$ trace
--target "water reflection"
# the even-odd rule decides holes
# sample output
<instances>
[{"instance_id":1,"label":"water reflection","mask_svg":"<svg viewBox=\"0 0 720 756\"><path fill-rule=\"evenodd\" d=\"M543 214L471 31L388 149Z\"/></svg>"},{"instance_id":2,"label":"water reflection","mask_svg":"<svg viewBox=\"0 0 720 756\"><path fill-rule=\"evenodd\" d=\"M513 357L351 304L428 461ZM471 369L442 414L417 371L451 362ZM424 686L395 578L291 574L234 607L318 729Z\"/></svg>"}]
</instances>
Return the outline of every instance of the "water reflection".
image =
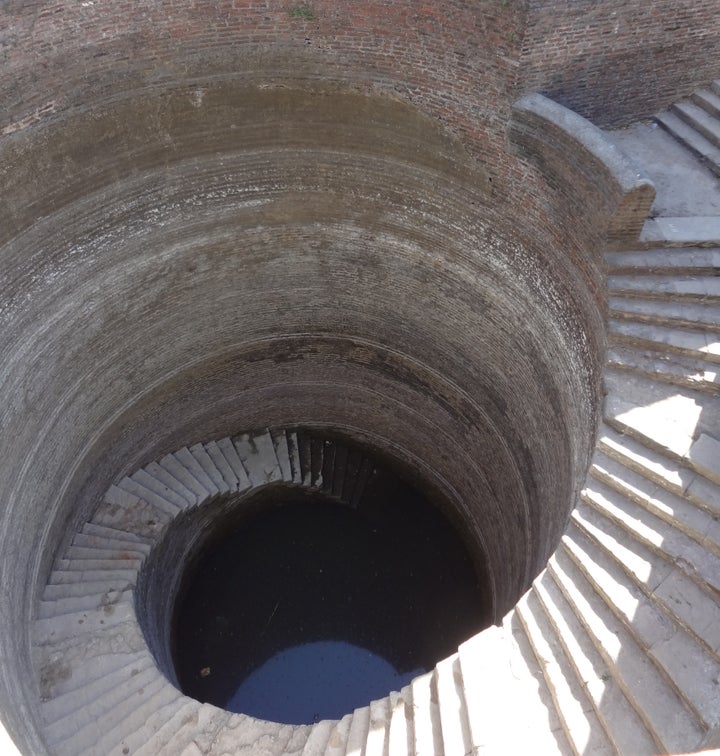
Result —
<instances>
[{"instance_id":1,"label":"water reflection","mask_svg":"<svg viewBox=\"0 0 720 756\"><path fill-rule=\"evenodd\" d=\"M259 718L295 724L301 724L317 721L322 718L337 719L374 699L382 697L392 690L398 690L424 671L420 668L406 673L398 673L392 665L375 653L343 641L321 641L299 645L279 652L248 676L224 706L226 710L245 713Z\"/></svg>"}]
</instances>

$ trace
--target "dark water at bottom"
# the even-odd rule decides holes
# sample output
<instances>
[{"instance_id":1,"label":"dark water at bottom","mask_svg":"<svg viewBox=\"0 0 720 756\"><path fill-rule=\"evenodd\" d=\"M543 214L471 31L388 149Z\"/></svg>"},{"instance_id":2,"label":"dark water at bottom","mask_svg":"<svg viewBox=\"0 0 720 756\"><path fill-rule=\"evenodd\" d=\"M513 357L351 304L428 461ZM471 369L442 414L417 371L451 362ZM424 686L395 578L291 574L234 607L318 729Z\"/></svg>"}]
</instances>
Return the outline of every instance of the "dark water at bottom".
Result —
<instances>
[{"instance_id":1,"label":"dark water at bottom","mask_svg":"<svg viewBox=\"0 0 720 756\"><path fill-rule=\"evenodd\" d=\"M358 510L333 502L281 494L278 501L242 519L218 523L214 534L186 574L174 617L173 658L180 686L185 694L230 710L294 725L341 716L400 687L457 649L458 644L486 625L485 597L462 541L443 517L409 487L395 486L392 496L367 502Z\"/></svg>"},{"instance_id":2,"label":"dark water at bottom","mask_svg":"<svg viewBox=\"0 0 720 756\"><path fill-rule=\"evenodd\" d=\"M272 657L245 679L224 707L235 712L262 711L264 719L309 723L324 718L339 719L354 708L385 695L391 690L398 690L425 670L421 668L400 674L386 660L370 651L342 641L316 641L281 651Z\"/></svg>"}]
</instances>

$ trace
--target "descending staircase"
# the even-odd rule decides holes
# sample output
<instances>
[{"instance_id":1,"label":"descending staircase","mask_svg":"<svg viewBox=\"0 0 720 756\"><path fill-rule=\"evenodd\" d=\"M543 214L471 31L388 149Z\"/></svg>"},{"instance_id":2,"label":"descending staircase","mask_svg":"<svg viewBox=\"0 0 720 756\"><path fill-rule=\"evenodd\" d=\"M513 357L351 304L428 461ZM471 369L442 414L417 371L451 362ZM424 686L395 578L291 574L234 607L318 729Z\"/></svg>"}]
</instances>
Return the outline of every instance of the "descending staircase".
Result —
<instances>
[{"instance_id":1,"label":"descending staircase","mask_svg":"<svg viewBox=\"0 0 720 756\"><path fill-rule=\"evenodd\" d=\"M706 89L697 90L690 98L676 103L667 111L657 114L655 121L681 142L697 156L716 174L720 176L720 80L716 80Z\"/></svg>"},{"instance_id":2,"label":"descending staircase","mask_svg":"<svg viewBox=\"0 0 720 756\"><path fill-rule=\"evenodd\" d=\"M182 511L220 494L278 481L319 489L350 506L357 506L374 474L373 464L354 451L302 433L275 431L206 443L168 456L112 486L92 520L81 526L50 577L34 626L34 654L44 699L45 733L51 753L105 755L300 754L307 756L362 756L498 754L629 754L682 753L720 746L720 285L720 248L690 246L609 252L608 256L609 339L604 416L586 485L558 549L529 592L500 623L460 645L459 651L404 688L342 717L310 726L281 725L226 712L183 696L157 669L140 631L132 604L137 572L165 524ZM697 109L696 105L657 116L666 128ZM720 87L716 81L711 101L720 100Z\"/></svg>"}]
</instances>

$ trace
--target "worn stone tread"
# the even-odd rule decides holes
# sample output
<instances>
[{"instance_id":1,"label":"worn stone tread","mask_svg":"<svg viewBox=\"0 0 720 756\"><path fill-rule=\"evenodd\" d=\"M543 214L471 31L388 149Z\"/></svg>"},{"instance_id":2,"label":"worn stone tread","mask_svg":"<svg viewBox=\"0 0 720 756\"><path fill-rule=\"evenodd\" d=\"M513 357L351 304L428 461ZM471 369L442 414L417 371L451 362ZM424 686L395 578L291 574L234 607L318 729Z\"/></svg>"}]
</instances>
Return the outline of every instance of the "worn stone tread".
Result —
<instances>
[{"instance_id":1,"label":"worn stone tread","mask_svg":"<svg viewBox=\"0 0 720 756\"><path fill-rule=\"evenodd\" d=\"M610 296L616 297L649 296L653 299L670 303L675 301L715 304L720 303L720 280L714 272L708 275L702 275L697 271L684 276L676 274L664 276L659 275L649 276L637 275L609 276L607 280L608 292Z\"/></svg>"},{"instance_id":2,"label":"worn stone tread","mask_svg":"<svg viewBox=\"0 0 720 756\"><path fill-rule=\"evenodd\" d=\"M98 743L98 748L110 756L129 756L154 736L167 720L175 714L181 707L185 697L171 685L164 685L144 704L146 705L134 712L129 727L126 727L124 722L107 733Z\"/></svg>"},{"instance_id":3,"label":"worn stone tread","mask_svg":"<svg viewBox=\"0 0 720 756\"><path fill-rule=\"evenodd\" d=\"M720 372L716 367L692 358L669 353L655 352L650 350L615 346L608 350L607 366L616 371L625 371L655 381L660 381L681 387L704 392L713 396L720 391Z\"/></svg>"},{"instance_id":4,"label":"worn stone tread","mask_svg":"<svg viewBox=\"0 0 720 756\"><path fill-rule=\"evenodd\" d=\"M129 477L136 482L159 496L175 505L180 510L184 509L189 505L194 505L198 499L189 491L173 476L157 463L150 463L146 468L138 470Z\"/></svg>"},{"instance_id":5,"label":"worn stone tread","mask_svg":"<svg viewBox=\"0 0 720 756\"><path fill-rule=\"evenodd\" d=\"M282 480L282 472L276 455L274 445L268 430L262 433L250 434L243 434L233 438L233 443L253 485L258 486Z\"/></svg>"},{"instance_id":6,"label":"worn stone tread","mask_svg":"<svg viewBox=\"0 0 720 756\"><path fill-rule=\"evenodd\" d=\"M676 274L683 275L716 275L716 270L720 268L720 248L691 247L681 248L657 248L642 250L626 250L609 252L604 255L608 276L671 276Z\"/></svg>"},{"instance_id":7,"label":"worn stone tread","mask_svg":"<svg viewBox=\"0 0 720 756\"><path fill-rule=\"evenodd\" d=\"M550 575L545 573L534 583L533 591L553 628L558 641L583 688L585 695L591 703L604 731L617 752L649 756L656 753L663 746L655 738L615 680L610 667L598 651L573 609Z\"/></svg>"},{"instance_id":8,"label":"worn stone tread","mask_svg":"<svg viewBox=\"0 0 720 756\"><path fill-rule=\"evenodd\" d=\"M386 697L371 702L369 707L370 713L369 726L364 748L363 756L384 756L386 749L387 733L390 715L389 706L389 701Z\"/></svg>"},{"instance_id":9,"label":"worn stone tread","mask_svg":"<svg viewBox=\"0 0 720 756\"><path fill-rule=\"evenodd\" d=\"M205 470L196 457L186 446L173 453L173 456L188 470L190 474L206 492L202 498L212 497L218 495L221 491L210 476Z\"/></svg>"},{"instance_id":10,"label":"worn stone tread","mask_svg":"<svg viewBox=\"0 0 720 756\"><path fill-rule=\"evenodd\" d=\"M670 615L665 612L661 606L639 590L610 559L577 532L572 532L564 537L563 546L564 550L620 621L655 661L672 684L675 691L705 724L709 728L716 726L720 717L720 710L717 705L720 699L716 681L720 675L720 659L710 654Z\"/></svg>"},{"instance_id":11,"label":"worn stone tread","mask_svg":"<svg viewBox=\"0 0 720 756\"><path fill-rule=\"evenodd\" d=\"M324 751L322 756L345 756L346 748L349 734L353 718L353 714L349 713L333 725Z\"/></svg>"},{"instance_id":12,"label":"worn stone tread","mask_svg":"<svg viewBox=\"0 0 720 756\"><path fill-rule=\"evenodd\" d=\"M720 591L720 558L711 553L679 531L643 509L633 505L623 496L602 483L593 481L591 486L587 485L583 495L583 500L617 524L636 540L642 543L670 564L675 565L703 587L710 591Z\"/></svg>"},{"instance_id":13,"label":"worn stone tread","mask_svg":"<svg viewBox=\"0 0 720 756\"><path fill-rule=\"evenodd\" d=\"M706 89L700 89L693 92L690 99L696 104L708 113L716 118L720 118L720 96L710 88Z\"/></svg>"},{"instance_id":14,"label":"worn stone tread","mask_svg":"<svg viewBox=\"0 0 720 756\"><path fill-rule=\"evenodd\" d=\"M666 111L655 116L655 121L697 156L705 162L711 170L720 175L720 149L691 126L686 123L676 114Z\"/></svg>"},{"instance_id":15,"label":"worn stone tread","mask_svg":"<svg viewBox=\"0 0 720 756\"><path fill-rule=\"evenodd\" d=\"M203 444L198 443L188 448L190 453L210 481L211 481L218 493L224 494L233 490L226 481L222 473L216 465Z\"/></svg>"},{"instance_id":16,"label":"worn stone tread","mask_svg":"<svg viewBox=\"0 0 720 756\"><path fill-rule=\"evenodd\" d=\"M673 104L671 111L677 115L716 147L720 147L720 120L713 114L694 102L690 101L681 101Z\"/></svg>"},{"instance_id":17,"label":"worn stone tread","mask_svg":"<svg viewBox=\"0 0 720 756\"><path fill-rule=\"evenodd\" d=\"M290 456L290 451L287 434L285 430L271 430L270 433L274 447L277 460L281 470L282 478L285 482L293 482L293 474Z\"/></svg>"},{"instance_id":18,"label":"worn stone tread","mask_svg":"<svg viewBox=\"0 0 720 756\"><path fill-rule=\"evenodd\" d=\"M82 533L91 536L105 537L114 540L144 544L148 546L152 546L153 540L145 537L141 537L132 532L115 528L105 526L91 522L87 522L82 525Z\"/></svg>"},{"instance_id":19,"label":"worn stone tread","mask_svg":"<svg viewBox=\"0 0 720 756\"><path fill-rule=\"evenodd\" d=\"M310 733L304 746L302 752L302 756L323 756L326 750L331 735L335 727L336 722L332 720L322 720L312 726Z\"/></svg>"},{"instance_id":20,"label":"worn stone tread","mask_svg":"<svg viewBox=\"0 0 720 756\"><path fill-rule=\"evenodd\" d=\"M531 590L516 606L516 612L524 628L529 642L533 650L563 724L567 738L571 742L575 752L586 754L612 754L614 749L591 703L575 676L575 671L569 663L550 623L535 592Z\"/></svg>"},{"instance_id":21,"label":"worn stone tread","mask_svg":"<svg viewBox=\"0 0 720 756\"><path fill-rule=\"evenodd\" d=\"M679 330L697 331L702 330L708 333L720 333L720 306L706 302L670 301L654 298L619 296L609 296L609 316L617 321L626 321L639 323L651 326L667 327Z\"/></svg>"},{"instance_id":22,"label":"worn stone tread","mask_svg":"<svg viewBox=\"0 0 720 756\"><path fill-rule=\"evenodd\" d=\"M467 705L464 698L462 673L458 655L454 654L438 663L435 668L435 683L437 691L444 753L466 753L472 749L469 726L467 719Z\"/></svg>"},{"instance_id":23,"label":"worn stone tread","mask_svg":"<svg viewBox=\"0 0 720 756\"><path fill-rule=\"evenodd\" d=\"M686 708L658 669L608 608L601 598L593 594L591 587L571 560L560 549L551 560L548 570L586 629L596 648L605 660L626 696L630 699L650 730L668 752L679 752L687 749L690 743L694 748L701 743L706 731L693 712Z\"/></svg>"},{"instance_id":24,"label":"worn stone tread","mask_svg":"<svg viewBox=\"0 0 720 756\"><path fill-rule=\"evenodd\" d=\"M370 723L370 710L369 706L358 708L353 712L347 739L345 750L345 756L362 756L363 751L368 735Z\"/></svg>"},{"instance_id":25,"label":"worn stone tread","mask_svg":"<svg viewBox=\"0 0 720 756\"><path fill-rule=\"evenodd\" d=\"M712 334L707 334L700 330L693 330L632 321L624 319L610 318L608 326L608 340L611 345L621 345L685 355L714 364L720 364L720 344Z\"/></svg>"},{"instance_id":26,"label":"worn stone tread","mask_svg":"<svg viewBox=\"0 0 720 756\"><path fill-rule=\"evenodd\" d=\"M229 491L237 491L239 484L239 478L226 458L221 449L216 441L211 441L204 444L204 448L210 458L220 473Z\"/></svg>"},{"instance_id":27,"label":"worn stone tread","mask_svg":"<svg viewBox=\"0 0 720 756\"><path fill-rule=\"evenodd\" d=\"M434 670L415 678L410 685L412 696L412 716L413 720L415 752L416 756L434 756L441 753L443 748L442 729Z\"/></svg>"},{"instance_id":28,"label":"worn stone tread","mask_svg":"<svg viewBox=\"0 0 720 756\"><path fill-rule=\"evenodd\" d=\"M644 476L626 467L598 450L593 457L590 474L595 478L691 538L720 557L720 523L716 517L705 509L697 506L690 502L684 497L668 491Z\"/></svg>"},{"instance_id":29,"label":"worn stone tread","mask_svg":"<svg viewBox=\"0 0 720 756\"><path fill-rule=\"evenodd\" d=\"M173 517L183 508L171 500L175 497L166 498L140 483L135 479L127 477L118 482L118 487L138 497L169 517Z\"/></svg>"},{"instance_id":30,"label":"worn stone tread","mask_svg":"<svg viewBox=\"0 0 720 756\"><path fill-rule=\"evenodd\" d=\"M173 454L168 454L159 460L159 465L180 482L187 489L194 494L196 502L200 502L207 498L210 494L209 490L204 486L198 480L180 459Z\"/></svg>"}]
</instances>

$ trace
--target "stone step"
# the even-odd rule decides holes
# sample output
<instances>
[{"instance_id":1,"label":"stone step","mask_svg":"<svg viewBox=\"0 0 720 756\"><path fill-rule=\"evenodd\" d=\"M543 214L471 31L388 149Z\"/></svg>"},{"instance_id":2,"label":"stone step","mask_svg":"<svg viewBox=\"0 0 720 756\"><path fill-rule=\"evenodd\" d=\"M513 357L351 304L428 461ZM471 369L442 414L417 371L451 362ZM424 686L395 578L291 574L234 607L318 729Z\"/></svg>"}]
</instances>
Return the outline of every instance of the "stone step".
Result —
<instances>
[{"instance_id":1,"label":"stone step","mask_svg":"<svg viewBox=\"0 0 720 756\"><path fill-rule=\"evenodd\" d=\"M516 606L516 611L550 690L556 710L559 714L568 740L577 754L609 754L616 752L573 670L545 613L535 592L531 590Z\"/></svg>"},{"instance_id":2,"label":"stone step","mask_svg":"<svg viewBox=\"0 0 720 756\"><path fill-rule=\"evenodd\" d=\"M218 732L226 725L233 715L208 704L200 704L193 700L188 706L181 708L156 734L152 739L135 751L136 756L188 756L200 756L204 753L199 744L205 746L208 753Z\"/></svg>"},{"instance_id":3,"label":"stone step","mask_svg":"<svg viewBox=\"0 0 720 756\"><path fill-rule=\"evenodd\" d=\"M159 686L168 684L149 658L144 665L132 665L108 675L108 679L89 684L83 689L78 689L69 697L72 708L62 716L46 724L44 732L49 742L57 749L62 742L81 734L93 733L95 741L102 733L102 728L108 727L105 717L124 703L131 700L133 704L141 705L145 699L141 698L146 688L152 685ZM81 736L79 743L86 739Z\"/></svg>"},{"instance_id":4,"label":"stone step","mask_svg":"<svg viewBox=\"0 0 720 756\"><path fill-rule=\"evenodd\" d=\"M95 668L83 674L84 670L79 670L80 674L75 685L48 701L43 702L42 707L43 718L48 726L74 715L76 711L141 673L152 669L154 665L147 653L141 651L134 654L121 654L113 655L96 660Z\"/></svg>"},{"instance_id":5,"label":"stone step","mask_svg":"<svg viewBox=\"0 0 720 756\"><path fill-rule=\"evenodd\" d=\"M458 654L454 654L438 663L435 668L435 683L437 692L444 754L461 753L469 753L472 749L469 726L467 718L467 704L464 697L462 672Z\"/></svg>"},{"instance_id":6,"label":"stone step","mask_svg":"<svg viewBox=\"0 0 720 756\"><path fill-rule=\"evenodd\" d=\"M599 653L573 609L551 576L546 573L536 580L533 589L576 676L582 682L584 693L591 702L604 732L619 754L655 754L663 745L657 741L614 678L611 668Z\"/></svg>"},{"instance_id":7,"label":"stone step","mask_svg":"<svg viewBox=\"0 0 720 756\"><path fill-rule=\"evenodd\" d=\"M713 365L720 364L720 341L715 334L708 334L701 330L692 331L688 329L629 321L625 319L610 318L608 325L608 342L612 345L631 347L675 354L705 361Z\"/></svg>"},{"instance_id":8,"label":"stone step","mask_svg":"<svg viewBox=\"0 0 720 756\"><path fill-rule=\"evenodd\" d=\"M231 439L229 438L222 438L215 443L233 472L238 481L237 491L242 492L251 487L251 483L247 471L244 466Z\"/></svg>"},{"instance_id":9,"label":"stone step","mask_svg":"<svg viewBox=\"0 0 720 756\"><path fill-rule=\"evenodd\" d=\"M235 471L228 461L223 452L216 441L211 441L204 444L203 445L205 451L219 472L228 490L234 492L238 490L240 481Z\"/></svg>"},{"instance_id":10,"label":"stone step","mask_svg":"<svg viewBox=\"0 0 720 756\"><path fill-rule=\"evenodd\" d=\"M98 752L107 754L111 756L127 756L135 753L137 749L153 738L164 724L182 707L186 698L170 685L162 686L146 703L145 706L135 712L126 726L125 722L109 731L97 744Z\"/></svg>"},{"instance_id":11,"label":"stone step","mask_svg":"<svg viewBox=\"0 0 720 756\"><path fill-rule=\"evenodd\" d=\"M200 495L201 500L207 498L211 498L218 495L221 491L215 483L212 477L208 474L195 456L186 446L176 451L172 455L190 474L205 491L205 495Z\"/></svg>"},{"instance_id":12,"label":"stone step","mask_svg":"<svg viewBox=\"0 0 720 756\"><path fill-rule=\"evenodd\" d=\"M323 439L312 436L310 438L310 485L315 488L321 489L323 485L323 474L325 443Z\"/></svg>"},{"instance_id":13,"label":"stone step","mask_svg":"<svg viewBox=\"0 0 720 756\"><path fill-rule=\"evenodd\" d=\"M137 576L137 570L132 568L120 568L116 569L98 570L93 569L83 570L71 570L55 569L51 574L48 580L48 588L56 586L66 586L77 585L82 587L78 590L85 591L84 586L98 582L110 584L118 583L122 585L133 583Z\"/></svg>"},{"instance_id":14,"label":"stone step","mask_svg":"<svg viewBox=\"0 0 720 756\"><path fill-rule=\"evenodd\" d=\"M251 482L254 486L258 486L283 480L282 473L275 450L272 438L268 430L260 433L250 434L243 434L233 438L233 443Z\"/></svg>"},{"instance_id":15,"label":"stone step","mask_svg":"<svg viewBox=\"0 0 720 756\"><path fill-rule=\"evenodd\" d=\"M152 546L154 540L138 536L134 533L100 525L93 522L87 522L82 525L81 533L91 536L103 537L119 541L138 543L144 544L148 546Z\"/></svg>"},{"instance_id":16,"label":"stone step","mask_svg":"<svg viewBox=\"0 0 720 756\"><path fill-rule=\"evenodd\" d=\"M681 387L684 387L714 395L720 392L720 370L700 361L678 355L615 346L607 351L607 366L616 371L631 372L655 381L660 381Z\"/></svg>"},{"instance_id":17,"label":"stone step","mask_svg":"<svg viewBox=\"0 0 720 756\"><path fill-rule=\"evenodd\" d=\"M672 685L675 692L703 723L709 729L718 725L720 718L719 697L717 681L720 677L720 658L710 653L670 615L665 612L662 606L642 592L603 552L574 528L563 538L563 548L618 619L622 622L640 646L644 648Z\"/></svg>"},{"instance_id":18,"label":"stone step","mask_svg":"<svg viewBox=\"0 0 720 756\"><path fill-rule=\"evenodd\" d=\"M669 458L653 445L650 440L638 435L629 435L624 428L613 428L607 423L602 426L597 445L606 455L648 478L667 490L685 498L693 504L706 510L714 516L720 516L720 486L691 468L687 459Z\"/></svg>"},{"instance_id":19,"label":"stone step","mask_svg":"<svg viewBox=\"0 0 720 756\"><path fill-rule=\"evenodd\" d=\"M624 694L631 702L649 730L667 752L680 752L699 745L705 736L706 730L691 710L687 709L645 651L613 614L603 599L595 594L591 586L569 557L559 549L551 560L548 570L581 622L597 650L602 656Z\"/></svg>"},{"instance_id":20,"label":"stone step","mask_svg":"<svg viewBox=\"0 0 720 756\"><path fill-rule=\"evenodd\" d=\"M188 448L188 450L207 478L212 483L219 494L225 494L236 489L230 486L203 444L196 444Z\"/></svg>"},{"instance_id":21,"label":"stone step","mask_svg":"<svg viewBox=\"0 0 720 756\"><path fill-rule=\"evenodd\" d=\"M135 478L124 477L118 484L119 488L141 499L151 506L156 510L170 518L174 517L184 508L173 501L174 495L171 494L166 497L158 494L144 484L139 483L137 479L139 473L135 473Z\"/></svg>"},{"instance_id":22,"label":"stone step","mask_svg":"<svg viewBox=\"0 0 720 756\"><path fill-rule=\"evenodd\" d=\"M156 509L140 498L120 489L112 484L105 493L101 502L93 514L91 519L92 523L106 527L110 527L129 532L153 542L171 519L169 515Z\"/></svg>"},{"instance_id":23,"label":"stone step","mask_svg":"<svg viewBox=\"0 0 720 756\"><path fill-rule=\"evenodd\" d=\"M653 118L656 122L698 157L715 173L720 175L720 149L691 126L674 113L667 111L658 114Z\"/></svg>"},{"instance_id":24,"label":"stone step","mask_svg":"<svg viewBox=\"0 0 720 756\"><path fill-rule=\"evenodd\" d=\"M389 726L387 756L406 756L413 753L413 739L411 694L409 685L398 694L390 693L391 707L391 714Z\"/></svg>"},{"instance_id":25,"label":"stone step","mask_svg":"<svg viewBox=\"0 0 720 756\"><path fill-rule=\"evenodd\" d=\"M695 130L716 147L720 147L720 119L704 108L692 101L681 101L674 104L671 108L671 112L676 115Z\"/></svg>"},{"instance_id":26,"label":"stone step","mask_svg":"<svg viewBox=\"0 0 720 756\"><path fill-rule=\"evenodd\" d=\"M695 273L683 276L677 274L648 276L640 275L609 276L607 280L608 294L613 297L645 297L668 302L689 302L715 304L720 304L720 277L714 274L710 275L700 275Z\"/></svg>"},{"instance_id":27,"label":"stone step","mask_svg":"<svg viewBox=\"0 0 720 756\"><path fill-rule=\"evenodd\" d=\"M345 756L362 756L363 750L368 736L370 723L370 708L367 706L355 710L352 715L352 719L348 733L345 751Z\"/></svg>"},{"instance_id":28,"label":"stone step","mask_svg":"<svg viewBox=\"0 0 720 756\"><path fill-rule=\"evenodd\" d=\"M714 402L714 398L702 392L654 381L643 376L630 374L607 367L603 376L607 393L603 410L606 421L616 427L621 426L637 436L642 436L644 443L651 442L654 447L673 457L686 458L697 436L720 427L720 407Z\"/></svg>"},{"instance_id":29,"label":"stone step","mask_svg":"<svg viewBox=\"0 0 720 756\"><path fill-rule=\"evenodd\" d=\"M111 548L91 547L81 546L73 544L66 549L65 558L72 560L107 560L135 558L142 562L148 552L134 549L122 548Z\"/></svg>"},{"instance_id":30,"label":"stone step","mask_svg":"<svg viewBox=\"0 0 720 756\"><path fill-rule=\"evenodd\" d=\"M285 430L276 430L270 431L276 458L280 467L282 479L286 482L293 482L293 476L288 439Z\"/></svg>"},{"instance_id":31,"label":"stone step","mask_svg":"<svg viewBox=\"0 0 720 756\"><path fill-rule=\"evenodd\" d=\"M353 718L353 713L345 715L340 721L334 723L324 751L322 756L345 756L347 745L349 735Z\"/></svg>"},{"instance_id":32,"label":"stone step","mask_svg":"<svg viewBox=\"0 0 720 756\"><path fill-rule=\"evenodd\" d=\"M715 94L720 95L720 79L711 82L710 87L710 88Z\"/></svg>"},{"instance_id":33,"label":"stone step","mask_svg":"<svg viewBox=\"0 0 720 756\"><path fill-rule=\"evenodd\" d=\"M132 587L125 583L121 588L113 589L105 585L98 594L87 593L83 595L41 600L38 605L37 618L42 619L86 611L90 611L105 607L109 609L124 601L133 601Z\"/></svg>"},{"instance_id":34,"label":"stone step","mask_svg":"<svg viewBox=\"0 0 720 756\"><path fill-rule=\"evenodd\" d=\"M671 616L713 654L717 656L720 640L720 608L715 597L702 589L684 573L668 564L640 543L633 543L633 549L629 556L624 531L598 513L581 504L574 512L571 527L581 532L586 539L594 544L623 571L626 576L652 600L661 605L667 614Z\"/></svg>"},{"instance_id":35,"label":"stone step","mask_svg":"<svg viewBox=\"0 0 720 756\"><path fill-rule=\"evenodd\" d=\"M89 663L82 666L73 665L72 674L64 683L53 687L53 697L42 702L41 709L44 722L49 723L57 721L70 714L87 700L91 700L118 684L118 680L130 677L135 670L150 668L152 664L145 649L132 653L118 653L92 658Z\"/></svg>"},{"instance_id":36,"label":"stone step","mask_svg":"<svg viewBox=\"0 0 720 756\"><path fill-rule=\"evenodd\" d=\"M442 728L434 670L414 679L411 684L414 735L415 751L416 756L435 756L443 753Z\"/></svg>"},{"instance_id":37,"label":"stone step","mask_svg":"<svg viewBox=\"0 0 720 756\"><path fill-rule=\"evenodd\" d=\"M720 558L655 516L634 504L613 489L597 481L590 481L581 495L582 500L624 529L635 539L672 565L676 566L684 572L702 588L712 593L720 593Z\"/></svg>"},{"instance_id":38,"label":"stone step","mask_svg":"<svg viewBox=\"0 0 720 756\"><path fill-rule=\"evenodd\" d=\"M159 756L159 754L171 754L167 747L178 733L184 731L190 731L198 725L198 714L201 704L191 699L183 698L181 706L174 708L169 711L170 716L163 722L159 722L153 734L143 743L138 743L136 748L129 752L135 756Z\"/></svg>"},{"instance_id":39,"label":"stone step","mask_svg":"<svg viewBox=\"0 0 720 756\"><path fill-rule=\"evenodd\" d=\"M605 254L606 271L608 276L688 276L692 275L715 276L720 266L720 248L686 247L684 248L664 248L610 252Z\"/></svg>"},{"instance_id":40,"label":"stone step","mask_svg":"<svg viewBox=\"0 0 720 756\"><path fill-rule=\"evenodd\" d=\"M159 460L158 464L168 473L183 484L182 485L194 495L196 503L199 503L210 497L210 491L204 486L198 480L180 459L173 454L168 454Z\"/></svg>"},{"instance_id":41,"label":"stone step","mask_svg":"<svg viewBox=\"0 0 720 756\"><path fill-rule=\"evenodd\" d=\"M329 740L336 723L331 720L322 720L311 727L309 735L301 752L302 756L324 756L328 745Z\"/></svg>"},{"instance_id":42,"label":"stone step","mask_svg":"<svg viewBox=\"0 0 720 756\"><path fill-rule=\"evenodd\" d=\"M533 753L569 755L573 752L567 739L545 681L519 619L514 611L508 614L501 625L491 627L462 644L458 652L463 676L473 754L516 754Z\"/></svg>"},{"instance_id":43,"label":"stone step","mask_svg":"<svg viewBox=\"0 0 720 756\"><path fill-rule=\"evenodd\" d=\"M102 559L92 559L88 558L78 559L58 559L53 573L76 572L81 573L80 581L88 580L88 575L92 576L92 572L116 572L115 578L119 579L126 574L128 570L132 570L135 575L142 564L142 556L124 556Z\"/></svg>"},{"instance_id":44,"label":"stone step","mask_svg":"<svg viewBox=\"0 0 720 756\"><path fill-rule=\"evenodd\" d=\"M86 582L52 583L47 584L43 592L43 601L55 601L68 598L90 596L99 596L108 591L120 591L134 589L134 584L128 580L116 580L118 579L104 580L100 579Z\"/></svg>"},{"instance_id":45,"label":"stone step","mask_svg":"<svg viewBox=\"0 0 720 756\"><path fill-rule=\"evenodd\" d=\"M389 720L390 718L389 701L386 697L369 703L370 714L369 725L363 753L363 756L385 756Z\"/></svg>"},{"instance_id":46,"label":"stone step","mask_svg":"<svg viewBox=\"0 0 720 756\"><path fill-rule=\"evenodd\" d=\"M300 458L298 433L293 430L286 432L289 458L291 469L292 481L296 484L301 484L303 480Z\"/></svg>"},{"instance_id":47,"label":"stone step","mask_svg":"<svg viewBox=\"0 0 720 756\"><path fill-rule=\"evenodd\" d=\"M166 469L156 462L151 462L144 468L134 473L131 478L141 485L173 503L181 510L191 506L195 506L200 500L199 496L186 486Z\"/></svg>"},{"instance_id":48,"label":"stone step","mask_svg":"<svg viewBox=\"0 0 720 756\"><path fill-rule=\"evenodd\" d=\"M162 689L168 687L166 681L158 676L145 686L130 692L113 703L110 709L99 714L97 719L89 722L83 727L75 731L72 735L53 746L53 752L61 756L93 756L99 753L106 753L113 748L114 743L126 736L134 726L146 720L152 710L148 708L148 703L153 701ZM111 732L113 741L109 748L98 749L99 744L108 742Z\"/></svg>"},{"instance_id":49,"label":"stone step","mask_svg":"<svg viewBox=\"0 0 720 756\"><path fill-rule=\"evenodd\" d=\"M669 302L663 299L628 298L611 296L608 300L609 316L616 320L627 320L677 329L694 330L701 330L705 332L720 333L720 306L709 304L700 304L684 302Z\"/></svg>"},{"instance_id":50,"label":"stone step","mask_svg":"<svg viewBox=\"0 0 720 756\"><path fill-rule=\"evenodd\" d=\"M710 89L701 89L694 92L691 96L691 100L698 106L714 117L720 119L720 95Z\"/></svg>"},{"instance_id":51,"label":"stone step","mask_svg":"<svg viewBox=\"0 0 720 756\"><path fill-rule=\"evenodd\" d=\"M716 215L702 216L675 216L657 215L646 220L640 235L637 246L646 249L679 249L700 247L711 248L720 248L720 216Z\"/></svg>"},{"instance_id":52,"label":"stone step","mask_svg":"<svg viewBox=\"0 0 720 756\"><path fill-rule=\"evenodd\" d=\"M693 504L683 497L670 492L639 473L629 468L597 449L589 472L593 477L616 491L620 494L691 538L705 548L720 556L720 521L708 511Z\"/></svg>"},{"instance_id":53,"label":"stone step","mask_svg":"<svg viewBox=\"0 0 720 756\"><path fill-rule=\"evenodd\" d=\"M310 436L305 433L298 433L298 451L300 463L300 469L303 486L311 487L312 477L311 440Z\"/></svg>"},{"instance_id":54,"label":"stone step","mask_svg":"<svg viewBox=\"0 0 720 756\"><path fill-rule=\"evenodd\" d=\"M113 606L98 610L87 610L46 618L37 618L33 625L34 646L53 645L70 638L83 636L96 633L101 629L108 630L119 625L135 622L135 611L131 600L124 599Z\"/></svg>"}]
</instances>

